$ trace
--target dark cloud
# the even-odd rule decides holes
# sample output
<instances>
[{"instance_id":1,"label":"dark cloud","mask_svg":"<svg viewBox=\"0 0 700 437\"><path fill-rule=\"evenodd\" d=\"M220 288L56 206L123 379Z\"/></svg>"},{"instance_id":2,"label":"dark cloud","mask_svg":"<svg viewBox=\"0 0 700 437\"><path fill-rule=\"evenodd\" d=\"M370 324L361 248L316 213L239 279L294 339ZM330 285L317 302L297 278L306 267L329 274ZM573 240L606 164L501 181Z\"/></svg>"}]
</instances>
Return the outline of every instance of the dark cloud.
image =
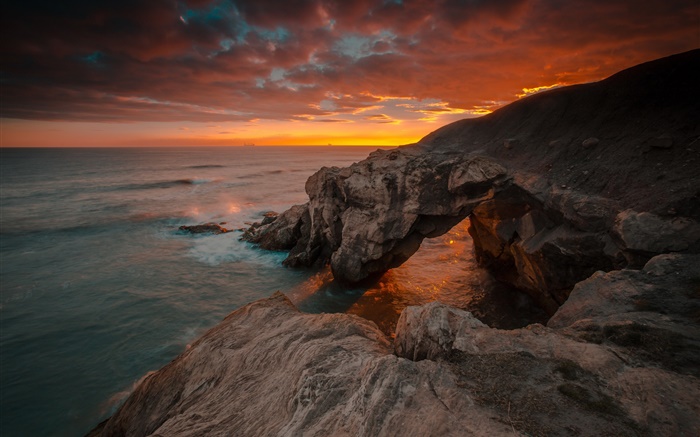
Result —
<instances>
[{"instance_id":1,"label":"dark cloud","mask_svg":"<svg viewBox=\"0 0 700 437\"><path fill-rule=\"evenodd\" d=\"M449 103L443 106L421 107L419 113L454 113L455 108L493 107L516 98L521 89L594 80L640 62L697 47L700 43L700 4L695 0L608 1L582 0L414 0L394 1L291 0L284 2L268 0L154 0L70 1L3 2L0 20L4 33L0 43L2 55L3 117L42 120L123 121L230 121L255 119L300 120L338 114L374 117L387 96ZM314 119L318 122L348 122L339 118Z\"/></svg>"},{"instance_id":2,"label":"dark cloud","mask_svg":"<svg viewBox=\"0 0 700 437\"><path fill-rule=\"evenodd\" d=\"M307 26L324 25L323 3L315 0L287 0L283 1L273 0L254 0L252 1L234 1L236 7L250 24L271 28L287 25L295 26L302 25Z\"/></svg>"},{"instance_id":3,"label":"dark cloud","mask_svg":"<svg viewBox=\"0 0 700 437\"><path fill-rule=\"evenodd\" d=\"M380 123L393 123L394 121L393 119L385 114L373 114L371 115L365 116L364 119L370 121Z\"/></svg>"}]
</instances>

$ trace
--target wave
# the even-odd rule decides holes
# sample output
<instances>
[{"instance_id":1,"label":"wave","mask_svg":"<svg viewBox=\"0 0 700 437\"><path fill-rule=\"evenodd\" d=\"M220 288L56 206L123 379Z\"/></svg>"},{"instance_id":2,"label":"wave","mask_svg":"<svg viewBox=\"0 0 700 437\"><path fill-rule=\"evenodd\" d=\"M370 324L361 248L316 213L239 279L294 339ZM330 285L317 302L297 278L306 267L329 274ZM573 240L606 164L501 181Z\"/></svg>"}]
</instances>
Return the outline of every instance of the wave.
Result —
<instances>
[{"instance_id":1,"label":"wave","mask_svg":"<svg viewBox=\"0 0 700 437\"><path fill-rule=\"evenodd\" d=\"M263 173L254 173L250 174L247 174L238 176L237 178L240 179L250 179L259 178L265 176L265 174Z\"/></svg>"},{"instance_id":2,"label":"wave","mask_svg":"<svg viewBox=\"0 0 700 437\"><path fill-rule=\"evenodd\" d=\"M244 174L237 177L239 179L251 179L263 177L270 175L275 175L287 173L294 170L277 169L273 170L266 170L255 173Z\"/></svg>"},{"instance_id":3,"label":"wave","mask_svg":"<svg viewBox=\"0 0 700 437\"><path fill-rule=\"evenodd\" d=\"M223 165L211 164L206 164L204 165L195 165L187 167L187 168L196 169L217 168L222 168L227 167Z\"/></svg>"},{"instance_id":4,"label":"wave","mask_svg":"<svg viewBox=\"0 0 700 437\"><path fill-rule=\"evenodd\" d=\"M193 244L188 251L188 255L200 262L212 266L216 266L227 263L242 263L261 265L269 267L279 267L289 252L265 251L255 248L252 244L240 241L238 232L217 235L204 235L196 239L192 240Z\"/></svg>"},{"instance_id":5,"label":"wave","mask_svg":"<svg viewBox=\"0 0 700 437\"><path fill-rule=\"evenodd\" d=\"M0 238L18 237L22 238L41 235L51 236L56 235L70 235L71 237L126 232L135 226L152 225L160 224L165 227L176 227L184 223L186 219L186 213L176 214L169 212L143 212L113 216L115 215L106 216L87 222L78 220L67 222L57 223L31 221L14 223L10 225L3 223L0 229Z\"/></svg>"},{"instance_id":6,"label":"wave","mask_svg":"<svg viewBox=\"0 0 700 437\"><path fill-rule=\"evenodd\" d=\"M170 181L164 181L140 183L135 183L116 186L111 189L114 191L127 191L136 190L159 189L165 189L185 185L198 185L210 183L215 181L214 179L204 178L184 178Z\"/></svg>"},{"instance_id":7,"label":"wave","mask_svg":"<svg viewBox=\"0 0 700 437\"><path fill-rule=\"evenodd\" d=\"M176 181L175 182L179 184L196 185L204 184L209 183L215 181L213 179L199 178L187 178L185 179L180 179Z\"/></svg>"}]
</instances>

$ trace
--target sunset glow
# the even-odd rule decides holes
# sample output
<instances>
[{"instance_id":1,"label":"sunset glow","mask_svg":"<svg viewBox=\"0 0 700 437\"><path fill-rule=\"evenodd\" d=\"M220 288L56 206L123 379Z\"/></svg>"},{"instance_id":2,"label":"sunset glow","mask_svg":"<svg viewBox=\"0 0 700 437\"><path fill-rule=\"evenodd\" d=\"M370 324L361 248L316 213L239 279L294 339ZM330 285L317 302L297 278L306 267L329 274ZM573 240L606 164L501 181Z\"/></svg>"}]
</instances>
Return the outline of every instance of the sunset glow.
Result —
<instances>
[{"instance_id":1,"label":"sunset glow","mask_svg":"<svg viewBox=\"0 0 700 437\"><path fill-rule=\"evenodd\" d=\"M484 115L516 99L555 87L597 80L641 62L700 46L700 4L694 0L637 2L577 0L563 4L542 0L464 1L455 0L271 1L183 0L175 2L15 2L3 6L3 67L2 146L150 146L183 145L398 145L414 142L436 128L459 119Z\"/></svg>"}]
</instances>

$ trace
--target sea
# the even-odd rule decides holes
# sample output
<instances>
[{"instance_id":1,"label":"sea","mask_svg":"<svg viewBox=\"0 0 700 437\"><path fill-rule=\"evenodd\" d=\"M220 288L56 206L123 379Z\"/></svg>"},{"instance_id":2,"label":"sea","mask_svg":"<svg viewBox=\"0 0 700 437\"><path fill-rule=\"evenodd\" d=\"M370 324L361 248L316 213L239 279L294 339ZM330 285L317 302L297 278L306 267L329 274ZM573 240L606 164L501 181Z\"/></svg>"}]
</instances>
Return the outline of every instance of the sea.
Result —
<instances>
[{"instance_id":1,"label":"sea","mask_svg":"<svg viewBox=\"0 0 700 437\"><path fill-rule=\"evenodd\" d=\"M491 326L510 329L547 319L526 295L497 282L475 262L467 219L442 236L426 241L412 258L373 283L354 288L335 283L328 269L289 269L281 265L287 253L265 251L241 240L239 229L261 219L263 214L306 202L305 180L323 166L346 166L361 160L378 147L255 147L89 148L0 149L0 436L81 436L112 414L144 376L170 362L189 345L233 310L280 290L304 312L350 312L372 320L390 336L404 307L439 300L469 310ZM215 222L237 231L218 235L193 235L178 231L179 226Z\"/></svg>"}]
</instances>

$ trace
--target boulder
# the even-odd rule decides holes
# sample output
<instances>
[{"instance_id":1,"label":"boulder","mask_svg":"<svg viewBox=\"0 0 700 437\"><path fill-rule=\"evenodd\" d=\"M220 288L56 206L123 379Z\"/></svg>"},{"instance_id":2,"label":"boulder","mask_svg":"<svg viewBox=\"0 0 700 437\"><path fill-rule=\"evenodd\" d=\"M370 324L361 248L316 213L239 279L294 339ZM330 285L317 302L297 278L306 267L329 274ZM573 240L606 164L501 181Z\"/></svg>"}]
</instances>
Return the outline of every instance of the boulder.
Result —
<instances>
[{"instance_id":1,"label":"boulder","mask_svg":"<svg viewBox=\"0 0 700 437\"><path fill-rule=\"evenodd\" d=\"M467 337L472 334L474 330L487 327L470 313L438 302L433 302L419 307L407 307L402 313L396 328L396 337L394 343L394 348L397 355L416 361L427 359L432 360L449 357L454 348L459 349L459 345L455 345L455 339Z\"/></svg>"},{"instance_id":2,"label":"boulder","mask_svg":"<svg viewBox=\"0 0 700 437\"><path fill-rule=\"evenodd\" d=\"M614 235L619 241L630 261L630 265L640 266L654 255L668 252L689 251L697 251L700 247L700 225L695 220L685 217L678 217L664 218L648 212L639 212L629 209L618 213L613 230Z\"/></svg>"},{"instance_id":3,"label":"boulder","mask_svg":"<svg viewBox=\"0 0 700 437\"><path fill-rule=\"evenodd\" d=\"M302 205L295 205L283 213L278 215L275 213L266 213L264 220L260 223L253 224L242 234L241 239L258 245L262 248L268 250L289 250L294 247L301 235L300 229L303 216L307 211L307 204Z\"/></svg>"}]
</instances>

